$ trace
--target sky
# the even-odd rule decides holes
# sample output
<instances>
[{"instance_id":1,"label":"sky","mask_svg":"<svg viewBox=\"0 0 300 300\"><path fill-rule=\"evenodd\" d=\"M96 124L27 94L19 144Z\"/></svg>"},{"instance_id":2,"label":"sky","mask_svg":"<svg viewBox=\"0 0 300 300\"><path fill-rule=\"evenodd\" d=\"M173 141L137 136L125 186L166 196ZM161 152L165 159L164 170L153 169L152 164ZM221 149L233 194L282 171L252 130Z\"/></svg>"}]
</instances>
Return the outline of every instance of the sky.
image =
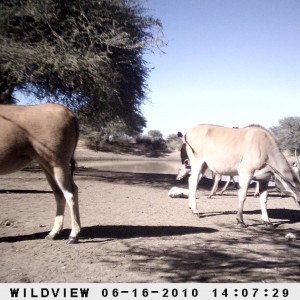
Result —
<instances>
[{"instance_id":1,"label":"sky","mask_svg":"<svg viewBox=\"0 0 300 300\"><path fill-rule=\"evenodd\" d=\"M300 115L300 0L148 0L143 4L150 10L149 14L162 20L164 37L168 44L163 50L165 54L147 53L144 58L152 69L147 83L149 88L148 99L142 107L142 111L147 121L147 127L144 132L151 130L160 130L165 137L179 131L184 132L196 124L214 124L231 127L242 127L251 124L259 124L267 128L278 125L281 118Z\"/></svg>"}]
</instances>

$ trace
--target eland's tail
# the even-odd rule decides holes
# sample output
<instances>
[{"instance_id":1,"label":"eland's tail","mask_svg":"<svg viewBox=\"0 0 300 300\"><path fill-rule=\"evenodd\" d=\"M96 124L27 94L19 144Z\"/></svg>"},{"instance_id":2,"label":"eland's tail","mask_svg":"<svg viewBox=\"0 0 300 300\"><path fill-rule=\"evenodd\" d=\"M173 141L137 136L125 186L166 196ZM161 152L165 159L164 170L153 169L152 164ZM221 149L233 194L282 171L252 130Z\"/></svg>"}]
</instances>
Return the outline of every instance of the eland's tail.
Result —
<instances>
[{"instance_id":1,"label":"eland's tail","mask_svg":"<svg viewBox=\"0 0 300 300\"><path fill-rule=\"evenodd\" d=\"M74 157L76 148L78 143L79 137L79 124L77 118L74 116L73 118L75 134L75 142L72 156L70 161L71 167L71 171L72 177L76 168L76 161Z\"/></svg>"}]
</instances>

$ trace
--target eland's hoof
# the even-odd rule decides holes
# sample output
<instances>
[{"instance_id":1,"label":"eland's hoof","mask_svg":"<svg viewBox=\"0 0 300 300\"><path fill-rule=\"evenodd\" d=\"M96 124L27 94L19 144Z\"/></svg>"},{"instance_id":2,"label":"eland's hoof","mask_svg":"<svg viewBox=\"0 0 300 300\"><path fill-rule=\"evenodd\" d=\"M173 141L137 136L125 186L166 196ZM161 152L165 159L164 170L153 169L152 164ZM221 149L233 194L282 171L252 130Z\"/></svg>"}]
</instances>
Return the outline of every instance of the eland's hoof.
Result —
<instances>
[{"instance_id":1,"label":"eland's hoof","mask_svg":"<svg viewBox=\"0 0 300 300\"><path fill-rule=\"evenodd\" d=\"M55 236L53 236L49 234L44 238L47 240L54 240Z\"/></svg>"},{"instance_id":2,"label":"eland's hoof","mask_svg":"<svg viewBox=\"0 0 300 300\"><path fill-rule=\"evenodd\" d=\"M69 237L68 242L67 240L67 244L77 244L78 243L78 239L80 238L77 237Z\"/></svg>"},{"instance_id":3,"label":"eland's hoof","mask_svg":"<svg viewBox=\"0 0 300 300\"><path fill-rule=\"evenodd\" d=\"M271 229L275 229L275 226L271 223L273 222L268 221L264 221L263 223L267 228Z\"/></svg>"},{"instance_id":4,"label":"eland's hoof","mask_svg":"<svg viewBox=\"0 0 300 300\"><path fill-rule=\"evenodd\" d=\"M200 212L198 211L194 212L192 211L193 216L198 217L196 218L200 218Z\"/></svg>"},{"instance_id":5,"label":"eland's hoof","mask_svg":"<svg viewBox=\"0 0 300 300\"><path fill-rule=\"evenodd\" d=\"M247 225L242 221L238 219L236 219L237 221L237 226L240 228L247 228Z\"/></svg>"}]
</instances>

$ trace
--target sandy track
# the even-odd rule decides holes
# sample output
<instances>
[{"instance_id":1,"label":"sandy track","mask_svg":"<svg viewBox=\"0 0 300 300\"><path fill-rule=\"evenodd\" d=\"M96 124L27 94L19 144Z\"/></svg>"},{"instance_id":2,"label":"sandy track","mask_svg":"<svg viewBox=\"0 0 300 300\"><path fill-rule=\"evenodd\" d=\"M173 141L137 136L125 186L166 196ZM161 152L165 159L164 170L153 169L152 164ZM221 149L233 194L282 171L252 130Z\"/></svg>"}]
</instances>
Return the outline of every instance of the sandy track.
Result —
<instances>
[{"instance_id":1,"label":"sandy track","mask_svg":"<svg viewBox=\"0 0 300 300\"><path fill-rule=\"evenodd\" d=\"M209 190L204 188L198 190L199 209L203 212L200 218L194 217L188 208L187 199L172 199L167 196L168 190L176 184L174 174L139 174L103 171L91 168L91 160L97 162L100 154L79 150L78 155L80 168L76 172L75 180L79 188L81 218L83 227L80 242L76 245L65 245L70 229L69 211L66 207L65 229L58 241L43 240L51 228L55 212L55 203L54 198L42 172L38 170L23 171L0 177L0 246L1 256L0 282L7 282L300 282L300 239L290 242L285 239L285 234L291 232L299 235L300 223L300 211L291 198L281 198L272 191L268 202L268 214L276 226L276 230L270 230L261 225L259 201L251 196L251 190L245 205L245 222L249 225L247 229L236 228L235 219L237 204L236 190L231 189L223 195L208 199ZM84 161L89 161L88 168L84 168ZM111 154L103 159L112 159ZM115 160L121 159L118 155Z\"/></svg>"}]
</instances>

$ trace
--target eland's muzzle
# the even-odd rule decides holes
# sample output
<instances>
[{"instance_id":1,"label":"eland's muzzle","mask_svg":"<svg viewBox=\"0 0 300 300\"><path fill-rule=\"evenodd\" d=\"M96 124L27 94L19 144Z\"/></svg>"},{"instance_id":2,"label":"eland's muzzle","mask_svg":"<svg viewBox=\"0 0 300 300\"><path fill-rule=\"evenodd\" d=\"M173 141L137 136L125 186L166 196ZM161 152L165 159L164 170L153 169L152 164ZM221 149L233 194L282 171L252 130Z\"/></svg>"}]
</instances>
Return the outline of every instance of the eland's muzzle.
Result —
<instances>
[{"instance_id":1,"label":"eland's muzzle","mask_svg":"<svg viewBox=\"0 0 300 300\"><path fill-rule=\"evenodd\" d=\"M191 167L189 165L183 164L180 168L177 175L176 180L181 180L190 175L191 173Z\"/></svg>"}]
</instances>

